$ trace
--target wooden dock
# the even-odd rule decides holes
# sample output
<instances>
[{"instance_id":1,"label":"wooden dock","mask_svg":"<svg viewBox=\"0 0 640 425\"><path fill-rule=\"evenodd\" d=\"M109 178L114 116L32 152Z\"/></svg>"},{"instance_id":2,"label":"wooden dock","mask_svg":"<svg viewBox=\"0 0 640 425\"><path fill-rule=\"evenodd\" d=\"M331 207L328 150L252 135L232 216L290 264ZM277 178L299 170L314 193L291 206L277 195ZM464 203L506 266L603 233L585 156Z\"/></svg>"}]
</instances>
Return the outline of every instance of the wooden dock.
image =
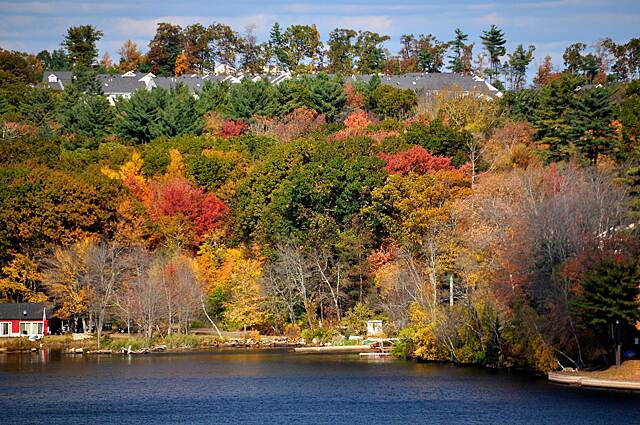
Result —
<instances>
[{"instance_id":1,"label":"wooden dock","mask_svg":"<svg viewBox=\"0 0 640 425\"><path fill-rule=\"evenodd\" d=\"M581 375L574 375L566 373L562 373L550 372L548 376L549 381L551 382L570 385L574 386L595 388L624 390L640 390L640 381L628 381L594 378Z\"/></svg>"},{"instance_id":2,"label":"wooden dock","mask_svg":"<svg viewBox=\"0 0 640 425\"><path fill-rule=\"evenodd\" d=\"M334 354L351 354L366 353L374 351L370 346L366 345L354 345L352 346L327 346L305 347L298 347L293 350L297 353L304 354L325 354L329 353Z\"/></svg>"}]
</instances>

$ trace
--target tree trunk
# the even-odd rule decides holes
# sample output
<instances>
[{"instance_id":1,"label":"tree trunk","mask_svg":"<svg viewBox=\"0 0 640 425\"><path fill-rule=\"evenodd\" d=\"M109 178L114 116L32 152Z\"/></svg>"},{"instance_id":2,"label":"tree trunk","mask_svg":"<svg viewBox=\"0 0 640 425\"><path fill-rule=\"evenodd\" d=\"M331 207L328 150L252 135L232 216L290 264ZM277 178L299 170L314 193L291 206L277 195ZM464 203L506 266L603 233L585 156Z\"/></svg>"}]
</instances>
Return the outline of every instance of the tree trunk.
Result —
<instances>
[{"instance_id":1,"label":"tree trunk","mask_svg":"<svg viewBox=\"0 0 640 425\"><path fill-rule=\"evenodd\" d=\"M222 340L222 335L220 331L206 310L206 309L203 297L201 293L201 303L203 311L205 314L205 315L212 325L218 334L218 335Z\"/></svg>"},{"instance_id":2,"label":"tree trunk","mask_svg":"<svg viewBox=\"0 0 640 425\"><path fill-rule=\"evenodd\" d=\"M449 296L449 300L450 306L453 306L454 302L453 289L453 275L450 276L449 288L449 292L450 292Z\"/></svg>"}]
</instances>

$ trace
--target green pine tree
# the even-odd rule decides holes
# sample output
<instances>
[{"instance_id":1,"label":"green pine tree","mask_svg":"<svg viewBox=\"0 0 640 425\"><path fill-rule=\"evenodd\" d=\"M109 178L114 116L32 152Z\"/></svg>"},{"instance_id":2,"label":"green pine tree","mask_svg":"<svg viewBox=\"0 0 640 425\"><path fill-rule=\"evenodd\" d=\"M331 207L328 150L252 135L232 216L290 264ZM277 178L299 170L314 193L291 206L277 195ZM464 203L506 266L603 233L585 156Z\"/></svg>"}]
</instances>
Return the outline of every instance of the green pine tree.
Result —
<instances>
[{"instance_id":1,"label":"green pine tree","mask_svg":"<svg viewBox=\"0 0 640 425\"><path fill-rule=\"evenodd\" d=\"M126 141L130 140L139 143L146 143L152 140L154 136L152 129L156 124L159 119L159 113L166 105L168 101L168 91L162 88L158 88L153 90L140 89L136 90L129 100L121 99L116 103L116 113L117 115L114 127L117 135Z\"/></svg>"},{"instance_id":2,"label":"green pine tree","mask_svg":"<svg viewBox=\"0 0 640 425\"><path fill-rule=\"evenodd\" d=\"M184 85L180 85L169 91L165 106L157 111L157 120L150 125L152 138L165 137L173 137L188 134L198 134L202 128L202 122L199 115L196 112L196 105L195 100Z\"/></svg>"},{"instance_id":3,"label":"green pine tree","mask_svg":"<svg viewBox=\"0 0 640 425\"><path fill-rule=\"evenodd\" d=\"M457 73L461 73L464 71L463 56L464 50L467 45L465 43L468 39L468 35L464 33L461 29L457 28L455 31L455 38L450 43L451 48L453 53L449 58L449 68L452 72Z\"/></svg>"},{"instance_id":4,"label":"green pine tree","mask_svg":"<svg viewBox=\"0 0 640 425\"><path fill-rule=\"evenodd\" d=\"M620 367L621 340L624 329L634 325L640 318L640 305L638 301L639 289L638 282L640 278L636 264L627 264L609 260L603 260L590 272L586 274L581 283L582 293L572 304L583 325L591 328L599 332L601 336L608 335L613 329L613 347L615 351L616 366Z\"/></svg>"},{"instance_id":5,"label":"green pine tree","mask_svg":"<svg viewBox=\"0 0 640 425\"><path fill-rule=\"evenodd\" d=\"M504 32L495 25L492 25L488 31L484 31L480 38L488 53L491 66L491 68L486 71L492 84L495 82L499 81L499 75L501 71L501 57L505 55L506 51L505 45L507 40L504 37Z\"/></svg>"},{"instance_id":6,"label":"green pine tree","mask_svg":"<svg viewBox=\"0 0 640 425\"><path fill-rule=\"evenodd\" d=\"M100 139L111 134L114 118L114 111L107 99L102 96L97 95L79 94L76 92L69 95L65 94L60 120L64 132L78 135L83 137Z\"/></svg>"},{"instance_id":7,"label":"green pine tree","mask_svg":"<svg viewBox=\"0 0 640 425\"><path fill-rule=\"evenodd\" d=\"M283 36L281 28L279 23L275 22L271 30L270 35L270 42L277 64L283 67L287 65L287 57L285 52Z\"/></svg>"},{"instance_id":8,"label":"green pine tree","mask_svg":"<svg viewBox=\"0 0 640 425\"><path fill-rule=\"evenodd\" d=\"M611 150L611 142L615 139L614 129L611 125L613 118L613 108L610 90L606 88L595 88L584 92L578 97L573 110L569 115L571 128L570 133L570 137L573 143L591 164L596 164L598 159L599 155L606 154Z\"/></svg>"},{"instance_id":9,"label":"green pine tree","mask_svg":"<svg viewBox=\"0 0 640 425\"><path fill-rule=\"evenodd\" d=\"M98 50L95 43L102 38L103 33L91 25L82 25L75 27L71 27L67 30L67 34L62 44L67 49L69 61L75 66L92 67L98 56Z\"/></svg>"},{"instance_id":10,"label":"green pine tree","mask_svg":"<svg viewBox=\"0 0 640 425\"><path fill-rule=\"evenodd\" d=\"M583 81L581 78L569 75L564 76L545 87L539 94L537 108L532 117L532 123L535 129L534 139L547 150L546 160L551 162L565 160L575 153L575 146L570 142L571 126L570 117L576 101L576 90Z\"/></svg>"},{"instance_id":11,"label":"green pine tree","mask_svg":"<svg viewBox=\"0 0 640 425\"><path fill-rule=\"evenodd\" d=\"M97 72L92 68L85 66L76 66L73 71L73 84L77 90L81 93L95 95L103 95L102 87L100 83L97 79Z\"/></svg>"}]
</instances>

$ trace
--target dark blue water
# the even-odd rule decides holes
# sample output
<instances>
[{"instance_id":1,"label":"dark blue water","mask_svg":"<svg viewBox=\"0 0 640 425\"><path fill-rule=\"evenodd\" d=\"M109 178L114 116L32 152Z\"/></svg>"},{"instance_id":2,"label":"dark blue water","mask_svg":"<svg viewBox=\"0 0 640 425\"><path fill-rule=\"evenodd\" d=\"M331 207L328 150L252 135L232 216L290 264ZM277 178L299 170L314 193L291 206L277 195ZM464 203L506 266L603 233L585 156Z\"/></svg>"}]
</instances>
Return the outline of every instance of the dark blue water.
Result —
<instances>
[{"instance_id":1,"label":"dark blue water","mask_svg":"<svg viewBox=\"0 0 640 425\"><path fill-rule=\"evenodd\" d=\"M16 355L0 354L0 424L54 423L58 424L189 423L291 423L405 424L412 423L439 424L640 424L640 394L588 390L552 385L541 379L521 374L442 365L420 364L398 360L372 361L353 356L317 355L297 355L281 351L227 352L184 354L163 354L133 357L113 356L73 356L60 353Z\"/></svg>"}]
</instances>

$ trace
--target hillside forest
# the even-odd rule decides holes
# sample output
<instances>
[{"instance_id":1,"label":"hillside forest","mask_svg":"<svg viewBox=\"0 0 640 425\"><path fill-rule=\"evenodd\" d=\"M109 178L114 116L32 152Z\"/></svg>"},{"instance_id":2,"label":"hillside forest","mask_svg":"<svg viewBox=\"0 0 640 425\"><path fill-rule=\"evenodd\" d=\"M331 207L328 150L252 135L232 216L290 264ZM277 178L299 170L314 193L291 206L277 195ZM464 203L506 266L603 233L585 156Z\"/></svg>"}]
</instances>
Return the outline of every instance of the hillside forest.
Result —
<instances>
[{"instance_id":1,"label":"hillside forest","mask_svg":"<svg viewBox=\"0 0 640 425\"><path fill-rule=\"evenodd\" d=\"M506 91L501 99L463 95L452 91L429 95L382 84L376 76L367 83L345 83L341 75L353 73L443 71L448 54L453 72L477 73L461 30L452 42L440 42L431 36L409 36L398 58L382 51L383 35L336 29L325 48L296 50L297 38L316 40L313 28L273 28L271 40L260 45L250 33L239 36L226 26L180 28L161 23L146 55L123 48L119 67L98 59L96 44L102 33L89 25L70 28L59 51L35 55L1 50L0 57L0 299L4 302L50 302L58 315L80 329L94 323L99 334L105 321L139 327L146 338L187 333L197 324L338 343L344 337L363 334L366 319L383 318L386 334L400 338L396 352L421 359L542 370L613 362L616 349L630 344L638 321L638 253L640 93L638 39L619 45L604 39L590 54L585 44L569 46L562 70L545 60L530 81L525 75L535 49L522 50L526 64L514 67L512 54L505 63L504 34L495 26L484 34L483 50L490 65L479 71ZM207 83L195 97L187 88L141 90L111 106L95 83L94 73L138 70L169 74L199 72L219 62L252 71L271 61L298 75L277 85L245 79L239 84ZM45 69L71 69L77 78L63 91L53 91L38 84ZM207 49L189 50L202 28ZM439 46L435 60L429 51Z\"/></svg>"}]
</instances>

